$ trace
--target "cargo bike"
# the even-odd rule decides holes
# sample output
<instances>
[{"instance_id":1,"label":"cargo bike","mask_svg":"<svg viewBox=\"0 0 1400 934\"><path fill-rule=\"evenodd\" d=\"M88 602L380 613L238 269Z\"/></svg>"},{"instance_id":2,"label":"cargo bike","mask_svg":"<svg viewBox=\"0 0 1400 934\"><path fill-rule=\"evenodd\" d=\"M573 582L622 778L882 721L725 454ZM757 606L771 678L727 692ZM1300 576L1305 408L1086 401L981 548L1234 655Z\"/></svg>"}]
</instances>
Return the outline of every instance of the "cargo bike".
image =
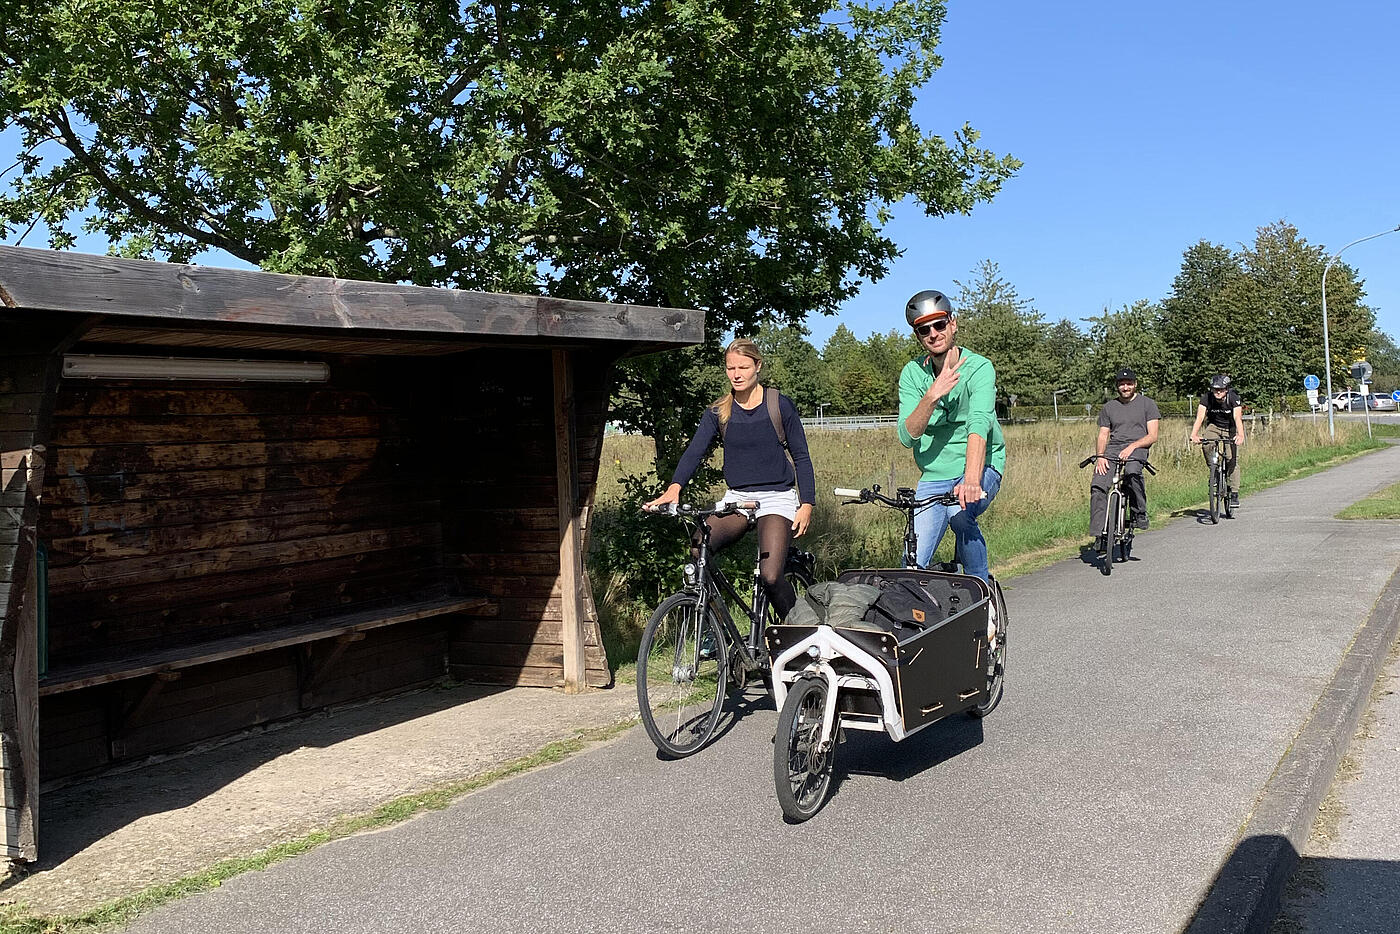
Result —
<instances>
[{"instance_id":1,"label":"cargo bike","mask_svg":"<svg viewBox=\"0 0 1400 934\"><path fill-rule=\"evenodd\" d=\"M831 585L817 584L783 623L765 627L775 703L780 712L774 744L774 780L779 804L789 822L806 821L822 807L831 788L837 746L849 730L883 731L896 743L953 714L984 717L998 705L1003 693L1006 657L1007 614L1000 586L966 574L954 563L920 570L915 559L914 513L929 506L957 504L951 493L917 500L913 489L901 488L890 498L876 484L865 490L835 489L849 504L870 502L905 512L904 568L847 570ZM866 613L854 615L868 599Z\"/></svg>"}]
</instances>

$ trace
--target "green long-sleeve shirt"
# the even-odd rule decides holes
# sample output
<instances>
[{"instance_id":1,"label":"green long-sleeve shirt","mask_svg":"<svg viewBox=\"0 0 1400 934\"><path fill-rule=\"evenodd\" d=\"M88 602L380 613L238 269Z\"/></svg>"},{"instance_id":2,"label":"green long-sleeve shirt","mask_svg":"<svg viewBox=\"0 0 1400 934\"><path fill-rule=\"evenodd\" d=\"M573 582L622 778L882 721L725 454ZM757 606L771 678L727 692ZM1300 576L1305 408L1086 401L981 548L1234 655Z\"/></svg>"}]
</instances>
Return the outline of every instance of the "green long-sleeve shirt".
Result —
<instances>
[{"instance_id":1,"label":"green long-sleeve shirt","mask_svg":"<svg viewBox=\"0 0 1400 934\"><path fill-rule=\"evenodd\" d=\"M968 434L976 434L986 439L986 464L1003 474L1006 456L1002 433L995 414L995 370L988 358L960 348L963 364L958 370L959 382L935 407L927 428L920 438L911 437L906 427L906 421L935 379L931 356L927 354L906 364L899 379L900 406L897 432L902 445L913 450L916 463L922 471L921 480L954 480L962 478L965 469Z\"/></svg>"}]
</instances>

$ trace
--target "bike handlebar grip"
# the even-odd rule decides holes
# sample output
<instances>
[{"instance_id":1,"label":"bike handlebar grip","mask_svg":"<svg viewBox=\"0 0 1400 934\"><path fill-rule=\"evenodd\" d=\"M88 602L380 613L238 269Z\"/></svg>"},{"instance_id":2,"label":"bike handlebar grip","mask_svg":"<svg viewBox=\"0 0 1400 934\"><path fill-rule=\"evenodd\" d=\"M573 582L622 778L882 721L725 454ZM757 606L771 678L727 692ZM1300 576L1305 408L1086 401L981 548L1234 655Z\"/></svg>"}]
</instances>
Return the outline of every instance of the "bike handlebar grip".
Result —
<instances>
[{"instance_id":1,"label":"bike handlebar grip","mask_svg":"<svg viewBox=\"0 0 1400 934\"><path fill-rule=\"evenodd\" d=\"M1079 468L1082 468L1090 464L1095 458L1095 456L1090 456L1079 463Z\"/></svg>"},{"instance_id":2,"label":"bike handlebar grip","mask_svg":"<svg viewBox=\"0 0 1400 934\"><path fill-rule=\"evenodd\" d=\"M833 492L835 496L858 498L861 496L861 491L847 488L834 488Z\"/></svg>"}]
</instances>

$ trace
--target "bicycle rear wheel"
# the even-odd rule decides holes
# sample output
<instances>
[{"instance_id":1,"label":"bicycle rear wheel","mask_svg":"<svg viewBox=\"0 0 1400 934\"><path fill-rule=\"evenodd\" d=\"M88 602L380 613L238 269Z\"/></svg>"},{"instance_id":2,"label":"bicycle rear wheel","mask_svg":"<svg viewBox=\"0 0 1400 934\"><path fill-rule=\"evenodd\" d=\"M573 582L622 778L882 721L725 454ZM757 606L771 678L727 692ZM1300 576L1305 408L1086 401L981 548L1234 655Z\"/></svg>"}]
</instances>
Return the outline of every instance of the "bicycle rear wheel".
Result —
<instances>
[{"instance_id":1,"label":"bicycle rear wheel","mask_svg":"<svg viewBox=\"0 0 1400 934\"><path fill-rule=\"evenodd\" d=\"M779 718L774 747L774 773L777 798L786 818L793 822L802 822L814 816L824 803L832 781L835 747L834 743L821 753L816 750L820 743L828 691L827 680L819 677L806 677L798 680L788 694Z\"/></svg>"},{"instance_id":2,"label":"bicycle rear wheel","mask_svg":"<svg viewBox=\"0 0 1400 934\"><path fill-rule=\"evenodd\" d=\"M1007 636L1007 611L1001 587L994 578L991 582L992 599L996 612L998 633L997 638L997 647L990 653L988 674L988 701L969 710L972 717L981 718L987 716L1000 703L1004 690L1005 665L1007 654L1006 642Z\"/></svg>"},{"instance_id":3,"label":"bicycle rear wheel","mask_svg":"<svg viewBox=\"0 0 1400 934\"><path fill-rule=\"evenodd\" d=\"M1219 524L1222 490L1220 466L1217 464L1212 466L1209 478L1209 516L1213 524Z\"/></svg>"},{"instance_id":4,"label":"bicycle rear wheel","mask_svg":"<svg viewBox=\"0 0 1400 934\"><path fill-rule=\"evenodd\" d=\"M715 612L711 609L701 619L698 594L683 592L668 597L653 614L643 633L637 661L637 686L639 710L648 735L661 752L677 759L698 751L712 736L719 718L726 687L727 645Z\"/></svg>"}]
</instances>

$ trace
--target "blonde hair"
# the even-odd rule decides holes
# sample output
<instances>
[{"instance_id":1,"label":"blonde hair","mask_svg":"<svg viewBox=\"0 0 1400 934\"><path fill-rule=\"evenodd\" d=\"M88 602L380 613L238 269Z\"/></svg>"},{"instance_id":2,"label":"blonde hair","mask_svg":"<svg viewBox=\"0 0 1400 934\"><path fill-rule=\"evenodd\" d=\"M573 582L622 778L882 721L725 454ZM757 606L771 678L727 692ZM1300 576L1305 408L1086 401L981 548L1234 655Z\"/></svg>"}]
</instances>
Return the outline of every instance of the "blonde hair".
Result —
<instances>
[{"instance_id":1,"label":"blonde hair","mask_svg":"<svg viewBox=\"0 0 1400 934\"><path fill-rule=\"evenodd\" d=\"M763 357L761 352L755 342L748 338L736 338L726 349L724 354L726 362L729 354L736 353L748 357L754 361L756 368L761 368ZM732 389L720 397L712 406L718 417L721 427L726 426L731 414L734 401L733 393Z\"/></svg>"}]
</instances>

